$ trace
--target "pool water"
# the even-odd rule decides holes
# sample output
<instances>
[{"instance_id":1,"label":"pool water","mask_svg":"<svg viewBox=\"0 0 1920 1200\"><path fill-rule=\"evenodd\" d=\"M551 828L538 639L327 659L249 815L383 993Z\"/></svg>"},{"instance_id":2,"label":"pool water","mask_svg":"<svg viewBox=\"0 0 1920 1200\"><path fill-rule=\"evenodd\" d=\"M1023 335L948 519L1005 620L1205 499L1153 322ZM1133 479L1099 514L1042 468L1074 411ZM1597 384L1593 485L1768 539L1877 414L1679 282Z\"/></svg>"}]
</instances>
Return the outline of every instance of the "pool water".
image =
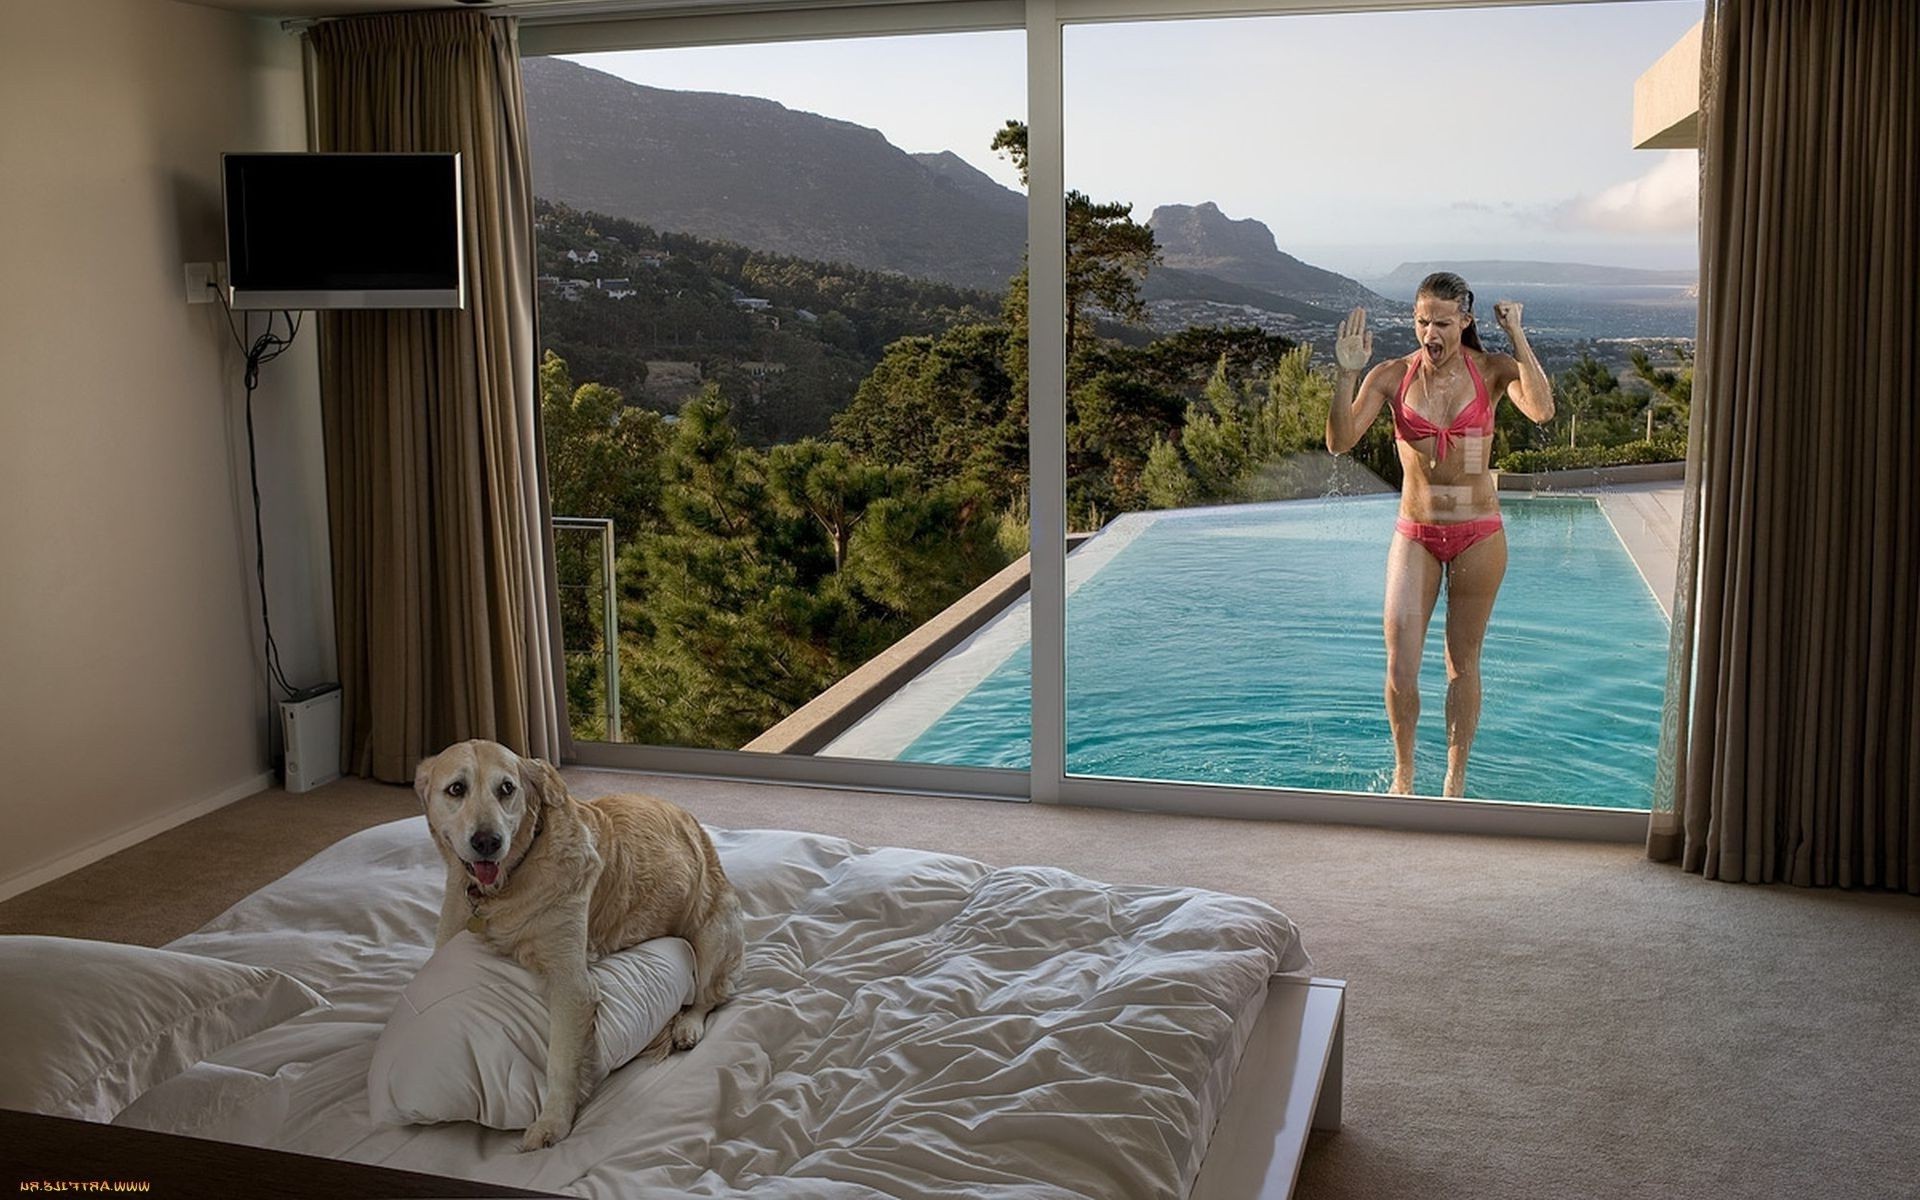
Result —
<instances>
[{"instance_id":1,"label":"pool water","mask_svg":"<svg viewBox=\"0 0 1920 1200\"><path fill-rule=\"evenodd\" d=\"M1386 554L1399 498L1382 496L1201 509L1126 517L1075 552L1098 553L1103 539L1120 537L1125 545L1070 594L1067 613L1067 767L1069 774L1382 793L1392 777L1392 745L1384 705L1385 652L1381 624ZM1583 498L1518 498L1504 502L1510 564L1492 615L1482 656L1483 708L1469 768L1467 793L1481 798L1634 809L1650 806L1665 677L1668 631L1665 615L1596 502ZM1030 644L1024 642L898 755L910 761L1027 768L1030 756ZM1445 759L1444 588L1430 625L1422 667L1415 791L1439 795Z\"/></svg>"}]
</instances>

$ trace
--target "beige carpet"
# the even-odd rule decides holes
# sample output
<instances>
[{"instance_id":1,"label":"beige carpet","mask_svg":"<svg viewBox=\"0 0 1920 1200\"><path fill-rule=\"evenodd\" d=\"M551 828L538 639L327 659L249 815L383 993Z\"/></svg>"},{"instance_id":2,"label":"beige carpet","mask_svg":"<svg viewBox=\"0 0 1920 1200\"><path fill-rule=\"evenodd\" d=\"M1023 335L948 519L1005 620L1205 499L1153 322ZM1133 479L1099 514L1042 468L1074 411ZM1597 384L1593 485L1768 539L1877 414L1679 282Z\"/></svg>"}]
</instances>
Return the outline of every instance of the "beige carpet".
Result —
<instances>
[{"instance_id":1,"label":"beige carpet","mask_svg":"<svg viewBox=\"0 0 1920 1200\"><path fill-rule=\"evenodd\" d=\"M1260 896L1298 921L1321 974L1350 982L1345 1130L1315 1138L1297 1194L1307 1200L1391 1198L1706 1197L1898 1198L1920 1194L1920 901L1908 897L1715 884L1646 862L1633 847L1170 817L573 771L566 774L583 796L637 785L674 797L712 825L800 829L968 855L995 863L1046 862L1109 880L1191 884ZM265 792L0 906L0 932L48 932L156 944L188 931L350 829L418 812L411 792L348 780L304 797Z\"/></svg>"}]
</instances>

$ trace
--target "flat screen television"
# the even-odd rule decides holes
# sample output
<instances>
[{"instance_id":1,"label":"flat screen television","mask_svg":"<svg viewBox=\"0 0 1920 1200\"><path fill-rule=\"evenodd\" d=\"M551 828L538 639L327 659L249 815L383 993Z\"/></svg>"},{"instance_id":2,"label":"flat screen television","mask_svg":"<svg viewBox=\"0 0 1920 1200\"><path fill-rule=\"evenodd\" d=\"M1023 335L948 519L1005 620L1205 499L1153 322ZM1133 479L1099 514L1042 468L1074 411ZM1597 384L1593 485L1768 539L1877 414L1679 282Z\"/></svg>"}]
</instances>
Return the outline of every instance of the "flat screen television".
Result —
<instances>
[{"instance_id":1,"label":"flat screen television","mask_svg":"<svg viewBox=\"0 0 1920 1200\"><path fill-rule=\"evenodd\" d=\"M460 161L458 153L229 153L222 156L229 304L237 309L464 308L464 267Z\"/></svg>"}]
</instances>

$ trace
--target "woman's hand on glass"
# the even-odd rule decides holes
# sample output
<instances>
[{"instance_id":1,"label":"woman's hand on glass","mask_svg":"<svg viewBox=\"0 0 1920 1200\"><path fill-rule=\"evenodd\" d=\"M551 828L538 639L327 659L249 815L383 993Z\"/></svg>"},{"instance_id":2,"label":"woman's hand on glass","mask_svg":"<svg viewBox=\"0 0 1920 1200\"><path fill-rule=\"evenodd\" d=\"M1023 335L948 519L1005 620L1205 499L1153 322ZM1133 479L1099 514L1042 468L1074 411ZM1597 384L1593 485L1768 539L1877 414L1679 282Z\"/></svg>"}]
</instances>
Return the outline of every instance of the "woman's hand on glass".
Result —
<instances>
[{"instance_id":1,"label":"woman's hand on glass","mask_svg":"<svg viewBox=\"0 0 1920 1200\"><path fill-rule=\"evenodd\" d=\"M1364 370L1370 360L1372 347L1372 336L1366 325L1366 313L1364 308L1356 307L1340 325L1335 344L1335 356L1340 370L1357 373Z\"/></svg>"}]
</instances>

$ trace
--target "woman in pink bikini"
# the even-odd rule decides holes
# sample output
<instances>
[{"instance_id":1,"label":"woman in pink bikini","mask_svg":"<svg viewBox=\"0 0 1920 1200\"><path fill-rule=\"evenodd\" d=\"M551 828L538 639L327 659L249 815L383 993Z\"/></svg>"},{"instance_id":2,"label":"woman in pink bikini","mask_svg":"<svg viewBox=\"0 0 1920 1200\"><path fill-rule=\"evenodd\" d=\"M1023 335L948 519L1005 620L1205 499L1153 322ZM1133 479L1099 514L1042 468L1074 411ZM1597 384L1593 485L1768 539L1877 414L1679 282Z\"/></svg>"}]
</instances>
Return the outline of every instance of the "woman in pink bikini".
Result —
<instances>
[{"instance_id":1,"label":"woman in pink bikini","mask_svg":"<svg viewBox=\"0 0 1920 1200\"><path fill-rule=\"evenodd\" d=\"M1394 743L1393 793L1410 794L1414 788L1415 729L1419 713L1418 676L1428 625L1443 579L1449 596L1445 641L1449 685L1445 703L1449 754L1443 794L1464 796L1466 769L1481 707L1480 656L1489 617L1506 568L1507 545L1489 461L1496 402L1504 394L1535 423L1547 423L1555 413L1551 385L1522 332L1520 303L1497 302L1495 317L1511 340L1516 355L1486 353L1475 330L1472 292L1458 275L1442 271L1423 279L1416 296L1413 325L1421 347L1410 356L1378 365L1362 377L1372 352L1365 310L1357 307L1342 324L1335 346L1339 372L1325 432L1328 450L1341 454L1357 443L1385 405L1390 408L1404 474L1399 515L1388 555L1384 618L1387 658L1386 705Z\"/></svg>"}]
</instances>

